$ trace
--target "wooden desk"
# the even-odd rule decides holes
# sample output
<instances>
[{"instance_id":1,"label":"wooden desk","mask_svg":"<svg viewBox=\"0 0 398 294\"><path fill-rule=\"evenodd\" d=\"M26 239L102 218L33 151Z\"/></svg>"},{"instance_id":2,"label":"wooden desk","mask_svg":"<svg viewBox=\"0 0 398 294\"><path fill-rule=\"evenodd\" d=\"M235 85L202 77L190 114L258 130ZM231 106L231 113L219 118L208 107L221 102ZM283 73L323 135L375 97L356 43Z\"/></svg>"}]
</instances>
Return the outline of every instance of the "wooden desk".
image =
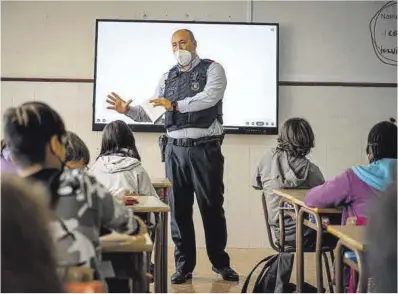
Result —
<instances>
[{"instance_id":1,"label":"wooden desk","mask_svg":"<svg viewBox=\"0 0 398 294\"><path fill-rule=\"evenodd\" d=\"M100 237L101 249L102 252L151 252L153 249L153 244L148 234L136 236L132 236L123 234L115 233L111 233L111 234Z\"/></svg>"},{"instance_id":2,"label":"wooden desk","mask_svg":"<svg viewBox=\"0 0 398 294\"><path fill-rule=\"evenodd\" d=\"M153 196L138 196L139 203L132 206L127 206L135 212L144 213L151 213L151 212L160 214L159 220L159 224L157 227L155 241L155 262L154 277L155 281L154 290L155 293L167 293L168 265L168 218L168 212L170 211L170 207L157 197Z\"/></svg>"},{"instance_id":3,"label":"wooden desk","mask_svg":"<svg viewBox=\"0 0 398 294\"><path fill-rule=\"evenodd\" d=\"M172 187L172 185L168 178L154 178L152 179L151 180L152 184L157 192L161 200L167 204L168 204L168 200L167 193L168 189Z\"/></svg>"},{"instance_id":4,"label":"wooden desk","mask_svg":"<svg viewBox=\"0 0 398 294\"><path fill-rule=\"evenodd\" d=\"M151 178L152 185L153 185L155 189L162 188L168 188L172 187L172 185L168 178L153 178L152 180Z\"/></svg>"},{"instance_id":5,"label":"wooden desk","mask_svg":"<svg viewBox=\"0 0 398 294\"><path fill-rule=\"evenodd\" d=\"M339 238L339 241L336 248L336 292L342 293L344 289L343 269L344 265L343 249L346 248L352 251L356 254L357 258L357 267L353 267L350 263L346 262L350 267L358 271L359 277L359 281L357 289L357 293L362 293L366 292L367 283L368 279L368 275L366 269L365 261L364 257L366 240L365 239L365 226L357 226L353 225L343 226L336 226L332 225L327 227L327 231L331 234Z\"/></svg>"},{"instance_id":6,"label":"wooden desk","mask_svg":"<svg viewBox=\"0 0 398 294\"><path fill-rule=\"evenodd\" d=\"M105 261L106 260L112 260L121 256L125 259L129 260L134 267L128 270L128 278L132 279L133 291L135 293L144 293L149 291L149 282L145 276L144 265L144 252L151 252L153 249L152 241L148 234L135 236L116 233L111 233L111 234L100 237L101 250Z\"/></svg>"},{"instance_id":7,"label":"wooden desk","mask_svg":"<svg viewBox=\"0 0 398 294\"><path fill-rule=\"evenodd\" d=\"M343 226L331 225L327 227L327 231L331 234L344 241L348 244L349 244L352 249L364 251L365 237L365 226L357 226L353 225Z\"/></svg>"},{"instance_id":8,"label":"wooden desk","mask_svg":"<svg viewBox=\"0 0 398 294\"><path fill-rule=\"evenodd\" d=\"M137 196L138 198L139 203L135 205L126 207L133 209L134 212L143 213L147 213L154 212L161 213L168 212L170 211L170 207L159 199L158 197L154 196Z\"/></svg>"},{"instance_id":9,"label":"wooden desk","mask_svg":"<svg viewBox=\"0 0 398 294\"><path fill-rule=\"evenodd\" d=\"M317 288L319 293L323 291L322 249L322 244L323 228L320 214L341 214L341 211L335 208L311 208L305 205L305 196L308 190L309 189L274 189L273 193L278 196L282 197L280 204L280 213L281 235L280 237L282 246L284 242L284 227L283 223L284 215L284 203L288 203L292 205L295 211L296 223L296 250L297 264L296 262L297 287L296 292L303 293L304 277L304 256L303 239L304 225L313 229L316 231L316 248L315 252L316 260L316 266ZM333 286L330 271L328 268L326 272L328 276L330 293L333 291ZM304 213L306 213L313 216L315 220L315 224L309 221L304 218Z\"/></svg>"},{"instance_id":10,"label":"wooden desk","mask_svg":"<svg viewBox=\"0 0 398 294\"><path fill-rule=\"evenodd\" d=\"M275 194L289 200L295 204L296 204L301 207L306 207L317 213L328 214L341 214L341 210L334 208L311 208L305 205L304 201L306 193L308 192L308 189L274 189L273 192Z\"/></svg>"}]
</instances>

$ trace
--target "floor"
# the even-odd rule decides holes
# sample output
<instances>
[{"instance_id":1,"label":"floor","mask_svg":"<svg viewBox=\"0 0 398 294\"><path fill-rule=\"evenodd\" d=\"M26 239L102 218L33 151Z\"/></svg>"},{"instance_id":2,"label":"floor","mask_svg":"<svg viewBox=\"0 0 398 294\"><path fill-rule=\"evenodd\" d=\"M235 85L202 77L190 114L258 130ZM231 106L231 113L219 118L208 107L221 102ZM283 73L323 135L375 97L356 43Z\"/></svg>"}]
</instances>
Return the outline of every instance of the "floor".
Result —
<instances>
[{"instance_id":1,"label":"floor","mask_svg":"<svg viewBox=\"0 0 398 294\"><path fill-rule=\"evenodd\" d=\"M229 293L240 293L243 284L247 276L256 263L267 256L271 255L276 253L271 249L230 249L228 250L231 260L231 265L240 275L240 282L228 282L224 281L216 274L212 272L211 265L208 260L205 249L197 249L197 265L193 275L193 279L185 284L177 285L171 285L170 280L168 282L168 288L170 293ZM313 254L305 254L305 281L315 286L315 260ZM174 264L173 251L170 247L169 252L169 259L168 274L169 278L173 274L175 269ZM291 283L295 283L295 267L294 267L291 279ZM248 293L251 291L254 281L251 282ZM257 278L254 274L253 280Z\"/></svg>"}]
</instances>

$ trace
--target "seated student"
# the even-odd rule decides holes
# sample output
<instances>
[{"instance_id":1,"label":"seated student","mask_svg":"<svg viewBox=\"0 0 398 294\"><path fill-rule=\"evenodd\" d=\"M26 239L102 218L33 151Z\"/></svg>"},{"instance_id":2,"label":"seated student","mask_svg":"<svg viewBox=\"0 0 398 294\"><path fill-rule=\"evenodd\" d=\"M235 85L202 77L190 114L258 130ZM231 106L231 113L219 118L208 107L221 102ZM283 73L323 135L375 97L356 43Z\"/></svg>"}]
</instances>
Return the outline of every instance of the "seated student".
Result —
<instances>
[{"instance_id":1,"label":"seated student","mask_svg":"<svg viewBox=\"0 0 398 294\"><path fill-rule=\"evenodd\" d=\"M268 221L278 243L280 243L279 216L279 207L280 197L272 193L272 189L283 188L297 188L308 189L319 185L324 182L324 178L319 168L308 159L306 157L314 146L314 134L310 125L305 119L299 118L291 118L284 123L281 129L280 134L277 140L278 143L276 148L271 150L264 155L257 168L253 185L254 189L262 189L265 195L269 217ZM285 229L285 245L291 247L295 247L296 233L296 221L289 216L285 215L284 223ZM307 230L304 234L304 248L312 248L315 246L315 231Z\"/></svg>"},{"instance_id":2,"label":"seated student","mask_svg":"<svg viewBox=\"0 0 398 294\"><path fill-rule=\"evenodd\" d=\"M149 176L141 164L141 159L136 146L134 136L127 124L120 120L116 120L107 124L103 131L101 151L97 159L90 169L90 173L98 179L113 195L121 197L127 193L138 195L158 196L152 184ZM120 281L120 286L116 286L117 282L113 281L108 281L110 286L112 282L112 288L119 289L123 289L123 283L126 281ZM156 223L155 218L153 213L151 213L149 222L147 222L148 227L153 227ZM148 220L148 214L136 214L144 220ZM150 264L150 272L153 273L154 265ZM150 234L153 241L154 239L154 234ZM117 266L116 260L113 265Z\"/></svg>"},{"instance_id":3,"label":"seated student","mask_svg":"<svg viewBox=\"0 0 398 294\"><path fill-rule=\"evenodd\" d=\"M57 272L53 242L49 227L50 214L45 202L39 198L44 198L45 192L39 185L34 185L15 175L7 175L3 174L1 186L1 223L2 227L1 234L2 239L1 244L1 293L64 293L63 287Z\"/></svg>"},{"instance_id":4,"label":"seated student","mask_svg":"<svg viewBox=\"0 0 398 294\"><path fill-rule=\"evenodd\" d=\"M62 119L57 112L44 103L36 102L27 102L18 107L9 108L5 113L3 119L3 124L6 144L9 148L12 157L17 166L21 176L42 182L48 189L51 195L50 206L61 219L59 231L66 231L71 232L80 237L90 240L96 253L95 263L97 264L99 259L99 241L100 227L104 226L127 234L138 234L139 226L131 210L116 202L104 187L81 169L64 170L65 162L65 146L66 130ZM95 279L103 279L94 265Z\"/></svg>"},{"instance_id":5,"label":"seated student","mask_svg":"<svg viewBox=\"0 0 398 294\"><path fill-rule=\"evenodd\" d=\"M66 167L71 169L78 168L82 168L86 169L90 161L90 154L87 146L81 138L76 134L74 132L68 131L66 135Z\"/></svg>"},{"instance_id":6,"label":"seated student","mask_svg":"<svg viewBox=\"0 0 398 294\"><path fill-rule=\"evenodd\" d=\"M385 121L377 124L370 130L367 143L366 152L369 160L369 164L364 166L355 166L348 169L339 175L323 184L308 191L305 198L305 204L310 207L343 207L341 224L345 225L348 217L367 217L369 212L370 204L373 199L378 198L392 180L394 172L397 166L397 126L390 122Z\"/></svg>"},{"instance_id":7,"label":"seated student","mask_svg":"<svg viewBox=\"0 0 398 294\"><path fill-rule=\"evenodd\" d=\"M128 193L140 195L144 195L157 196L156 192L152 184L149 176L141 164L141 159L136 146L134 136L127 124L120 120L116 120L106 125L103 131L101 150L97 159L90 169L91 174L95 176L113 195L118 195L122 189Z\"/></svg>"}]
</instances>

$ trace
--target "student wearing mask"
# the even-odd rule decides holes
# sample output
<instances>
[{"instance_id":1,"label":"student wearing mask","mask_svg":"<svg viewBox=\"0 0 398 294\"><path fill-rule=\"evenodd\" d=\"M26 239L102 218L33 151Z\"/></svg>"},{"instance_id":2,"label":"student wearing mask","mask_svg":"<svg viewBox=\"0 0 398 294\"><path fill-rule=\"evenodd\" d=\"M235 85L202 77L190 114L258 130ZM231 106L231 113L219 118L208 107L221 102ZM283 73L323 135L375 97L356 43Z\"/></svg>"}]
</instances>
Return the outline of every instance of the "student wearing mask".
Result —
<instances>
[{"instance_id":1,"label":"student wearing mask","mask_svg":"<svg viewBox=\"0 0 398 294\"><path fill-rule=\"evenodd\" d=\"M172 284L180 284L191 278L196 264L196 245L192 213L195 194L203 220L207 252L214 272L221 275L224 280L239 281L239 276L230 266L229 254L225 251L227 243L227 229L223 206L224 200L224 185L223 181L224 161L221 149L224 134L223 127L222 101L227 84L227 80L224 69L219 63L206 59L200 59L197 53L197 42L192 32L185 29L176 31L171 38L171 45L177 64L162 76L155 93L156 98L150 101L155 107L163 107L166 111L164 118L164 124L167 131L167 144L165 154L166 176L172 182L172 187L169 191L169 200L171 211L171 232L175 247L175 261L176 271L171 278ZM131 100L126 101L113 92L108 98L108 108L128 116L138 122L151 122L143 108L138 106L130 107ZM163 124L163 118L159 118L154 124Z\"/></svg>"},{"instance_id":2,"label":"student wearing mask","mask_svg":"<svg viewBox=\"0 0 398 294\"><path fill-rule=\"evenodd\" d=\"M334 178L325 182L324 184L314 188L307 192L305 199L305 204L310 207L340 207L343 209L341 223L344 225L349 217L367 217L369 213L370 202L379 197L393 179L397 166L397 126L391 122L384 121L377 124L370 130L368 137L366 148L366 153L370 164L350 168Z\"/></svg>"},{"instance_id":3,"label":"student wearing mask","mask_svg":"<svg viewBox=\"0 0 398 294\"><path fill-rule=\"evenodd\" d=\"M117 203L104 187L97 182L95 178L88 175L81 169L64 170L66 158L65 154L66 132L63 120L58 113L46 104L39 102L28 102L16 107L8 108L3 117L3 123L6 145L8 146L13 159L18 166L19 174L23 177L41 182L47 187L50 193L49 205L55 213L61 220L53 229L61 239L61 232L71 232L80 238L90 241L95 252L94 266L96 279L102 279L98 270L100 248L99 237L101 225L122 233L131 234L139 233L139 226L131 211L121 204Z\"/></svg>"}]
</instances>

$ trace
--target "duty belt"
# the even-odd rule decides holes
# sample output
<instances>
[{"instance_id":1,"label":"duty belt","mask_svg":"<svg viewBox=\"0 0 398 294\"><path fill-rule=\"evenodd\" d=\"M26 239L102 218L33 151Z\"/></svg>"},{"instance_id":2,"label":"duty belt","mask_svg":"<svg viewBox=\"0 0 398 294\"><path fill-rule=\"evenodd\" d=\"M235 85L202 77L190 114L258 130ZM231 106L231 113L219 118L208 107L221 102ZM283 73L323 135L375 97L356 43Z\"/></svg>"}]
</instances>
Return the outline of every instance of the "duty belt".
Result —
<instances>
[{"instance_id":1,"label":"duty belt","mask_svg":"<svg viewBox=\"0 0 398 294\"><path fill-rule=\"evenodd\" d=\"M224 138L224 134L220 136L209 136L196 139L186 138L175 139L173 138L168 137L168 144L170 144L181 147L192 147L208 143L219 142L221 146L222 143Z\"/></svg>"}]
</instances>

